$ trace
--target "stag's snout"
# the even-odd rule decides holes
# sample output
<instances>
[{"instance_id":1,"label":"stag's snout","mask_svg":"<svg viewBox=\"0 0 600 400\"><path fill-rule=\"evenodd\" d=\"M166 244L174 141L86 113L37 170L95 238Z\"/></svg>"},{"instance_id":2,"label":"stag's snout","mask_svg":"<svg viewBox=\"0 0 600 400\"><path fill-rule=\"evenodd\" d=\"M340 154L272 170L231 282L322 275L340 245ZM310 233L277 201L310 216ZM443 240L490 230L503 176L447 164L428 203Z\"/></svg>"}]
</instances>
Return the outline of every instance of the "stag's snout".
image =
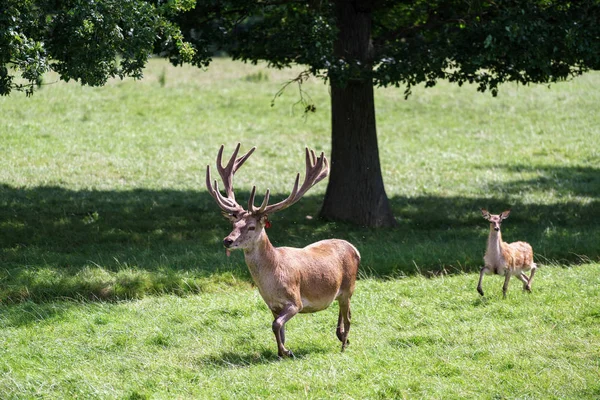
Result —
<instances>
[{"instance_id":1,"label":"stag's snout","mask_svg":"<svg viewBox=\"0 0 600 400\"><path fill-rule=\"evenodd\" d=\"M500 227L498 226L494 226L494 230L496 231L500 231Z\"/></svg>"},{"instance_id":2,"label":"stag's snout","mask_svg":"<svg viewBox=\"0 0 600 400\"><path fill-rule=\"evenodd\" d=\"M232 245L233 241L233 240L228 237L227 237L223 240L223 244L225 248L229 248Z\"/></svg>"}]
</instances>

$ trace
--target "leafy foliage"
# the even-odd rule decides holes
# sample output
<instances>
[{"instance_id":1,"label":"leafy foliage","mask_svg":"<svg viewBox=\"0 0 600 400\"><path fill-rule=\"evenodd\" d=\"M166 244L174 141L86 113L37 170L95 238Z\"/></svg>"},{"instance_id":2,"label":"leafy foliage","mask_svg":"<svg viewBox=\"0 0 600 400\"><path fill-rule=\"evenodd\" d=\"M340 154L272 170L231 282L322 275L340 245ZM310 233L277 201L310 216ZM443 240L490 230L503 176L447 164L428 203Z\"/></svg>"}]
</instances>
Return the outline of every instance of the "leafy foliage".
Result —
<instances>
[{"instance_id":1,"label":"leafy foliage","mask_svg":"<svg viewBox=\"0 0 600 400\"><path fill-rule=\"evenodd\" d=\"M191 52L182 41L180 31L161 15L185 9L184 5L176 3L157 7L149 2L137 0L72 0L61 2L46 0L31 0L27 1L9 0L0 6L0 80L0 94L9 94L12 89L23 90L31 94L43 74L50 70L57 71L65 82L73 79L87 85L102 86L109 78L130 76L137 78L141 77L143 68L154 50L157 42L167 48L172 45L184 58ZM26 84L15 79L15 71L19 71Z\"/></svg>"},{"instance_id":2,"label":"leafy foliage","mask_svg":"<svg viewBox=\"0 0 600 400\"><path fill-rule=\"evenodd\" d=\"M423 82L432 87L438 79L447 79L460 85L465 82L477 83L480 91L490 89L495 96L499 84L510 80L522 84L555 82L580 74L589 68L596 69L600 67L600 58L598 20L600 13L600 3L596 1L571 2L567 1L509 1L491 2L487 1L471 2L441 1L432 6L432 2L423 2L417 10L401 6L395 6L390 14L401 17L380 18L383 22L376 30L378 54L375 60L374 80L382 86L402 82L410 86ZM397 22L404 15L412 15L411 21L399 27Z\"/></svg>"},{"instance_id":3,"label":"leafy foliage","mask_svg":"<svg viewBox=\"0 0 600 400\"><path fill-rule=\"evenodd\" d=\"M479 91L490 90L495 96L499 84L507 81L545 83L555 82L600 67L600 0L539 0L535 1L499 0L378 1L356 2L356 6L373 16L371 57L366 63L346 57L334 57L333 46L336 35L335 1L305 2L296 1L192 0L169 1L115 0L72 0L61 2L46 0L6 0L0 8L0 94L8 94L12 89L33 91L42 74L51 69L59 73L63 80L74 79L89 85L103 85L110 77L141 76L144 65L153 52L168 57L176 65L187 63L203 67L208 66L214 53L220 51L227 52L235 58L251 62L266 60L272 66L283 68L295 64L306 65L309 73L344 84L352 79L371 79L379 86L407 86L407 96L412 86L422 82L432 87L441 78L460 84L477 82ZM15 71L19 72L26 83L15 79Z\"/></svg>"}]
</instances>

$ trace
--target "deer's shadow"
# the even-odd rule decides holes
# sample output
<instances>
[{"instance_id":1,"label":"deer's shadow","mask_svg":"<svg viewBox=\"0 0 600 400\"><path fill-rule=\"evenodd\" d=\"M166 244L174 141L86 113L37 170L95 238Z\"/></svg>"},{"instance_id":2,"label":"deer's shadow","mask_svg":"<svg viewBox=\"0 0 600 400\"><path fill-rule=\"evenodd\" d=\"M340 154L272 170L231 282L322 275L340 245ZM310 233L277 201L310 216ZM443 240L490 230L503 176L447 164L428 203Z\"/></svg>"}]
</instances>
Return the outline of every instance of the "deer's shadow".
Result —
<instances>
[{"instance_id":1,"label":"deer's shadow","mask_svg":"<svg viewBox=\"0 0 600 400\"><path fill-rule=\"evenodd\" d=\"M275 350L265 349L253 352L237 352L225 351L218 354L214 354L196 359L196 363L205 366L213 366L223 368L242 368L257 365L270 364L292 360L301 360L315 354L324 354L329 352L329 350L318 346L310 345L308 346L302 346L292 349L294 356L290 358L280 358Z\"/></svg>"}]
</instances>

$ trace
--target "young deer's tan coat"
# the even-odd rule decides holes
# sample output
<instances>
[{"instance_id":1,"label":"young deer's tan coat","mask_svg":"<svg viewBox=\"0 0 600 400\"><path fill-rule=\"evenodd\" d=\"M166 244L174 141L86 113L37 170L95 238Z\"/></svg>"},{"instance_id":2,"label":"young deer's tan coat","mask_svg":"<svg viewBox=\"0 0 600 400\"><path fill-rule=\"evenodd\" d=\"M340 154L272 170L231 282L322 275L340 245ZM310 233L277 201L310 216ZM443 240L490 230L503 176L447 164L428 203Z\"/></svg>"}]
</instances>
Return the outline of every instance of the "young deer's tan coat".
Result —
<instances>
[{"instance_id":1,"label":"young deer's tan coat","mask_svg":"<svg viewBox=\"0 0 600 400\"><path fill-rule=\"evenodd\" d=\"M243 249L246 263L262 297L274 316L272 327L278 346L279 357L293 356L293 353L285 348L285 323L298 313L310 313L326 309L333 301L338 300L339 306L338 322L336 332L338 338L342 343L342 351L347 347L351 316L350 299L354 291L360 260L360 253L352 244L343 240L335 239L319 241L303 248L275 247L269 241L265 229L268 223L268 215L288 207L300 199L309 188L327 176L329 170L327 161L322 153L318 159L313 151L306 150L306 174L304 183L298 189L299 173L296 179L292 192L288 198L276 204L268 205L270 193L266 192L265 199L260 207L255 207L254 200L256 188L252 189L247 211L235 201L232 182L233 175L252 153L254 148L242 157L236 159L240 147L239 143L226 168L221 165L223 145L220 149L217 158L217 168L224 183L227 196L223 196L219 191L216 182L211 187L210 178L210 167L207 168L207 188L233 225L233 230L222 242L227 249Z\"/></svg>"},{"instance_id":2,"label":"young deer's tan coat","mask_svg":"<svg viewBox=\"0 0 600 400\"><path fill-rule=\"evenodd\" d=\"M505 211L498 215L492 215L486 209L481 209L483 217L490 222L490 232L488 238L487 247L484 259L484 266L481 270L477 290L483 296L482 282L484 274L493 274L504 275L505 279L503 287L503 296L506 297L509 281L513 275L519 278L524 284L523 288L530 292L533 278L537 267L533 260L533 251L531 245L528 243L520 241L512 243L507 243L502 240L500 228L502 221L509 216L510 210ZM523 273L531 270L529 278Z\"/></svg>"}]
</instances>

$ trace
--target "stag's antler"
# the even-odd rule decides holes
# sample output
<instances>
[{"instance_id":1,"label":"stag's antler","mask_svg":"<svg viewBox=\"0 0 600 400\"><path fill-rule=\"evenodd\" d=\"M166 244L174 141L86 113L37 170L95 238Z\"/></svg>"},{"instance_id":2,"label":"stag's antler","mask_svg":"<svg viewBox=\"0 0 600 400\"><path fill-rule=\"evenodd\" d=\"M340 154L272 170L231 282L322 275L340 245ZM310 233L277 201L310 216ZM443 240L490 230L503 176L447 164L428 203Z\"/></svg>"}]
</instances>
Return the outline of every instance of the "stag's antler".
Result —
<instances>
[{"instance_id":1,"label":"stag's antler","mask_svg":"<svg viewBox=\"0 0 600 400\"><path fill-rule=\"evenodd\" d=\"M306 148L306 166L305 179L300 189L298 189L300 174L297 174L291 194L284 200L278 203L271 205L267 205L269 200L270 193L267 189L263 202L259 208L254 207L254 202L256 187L253 187L248 204L248 210L253 214L270 214L284 209L290 206L299 200L309 189L328 175L329 171L329 163L322 152L318 159L315 152Z\"/></svg>"},{"instance_id":2,"label":"stag's antler","mask_svg":"<svg viewBox=\"0 0 600 400\"><path fill-rule=\"evenodd\" d=\"M225 197L221 194L218 188L217 180L214 181L214 186L211 186L210 166L207 164L206 180L206 184L209 192L216 201L220 208L226 212L231 213L243 211L243 207L236 202L233 187L233 177L236 172L256 149L255 147L251 148L244 156L236 159L238 153L240 148L240 143L238 143L234 152L229 161L225 167L222 166L222 156L224 148L222 144L219 150L216 161L219 174L223 182L225 190L227 196Z\"/></svg>"}]
</instances>

